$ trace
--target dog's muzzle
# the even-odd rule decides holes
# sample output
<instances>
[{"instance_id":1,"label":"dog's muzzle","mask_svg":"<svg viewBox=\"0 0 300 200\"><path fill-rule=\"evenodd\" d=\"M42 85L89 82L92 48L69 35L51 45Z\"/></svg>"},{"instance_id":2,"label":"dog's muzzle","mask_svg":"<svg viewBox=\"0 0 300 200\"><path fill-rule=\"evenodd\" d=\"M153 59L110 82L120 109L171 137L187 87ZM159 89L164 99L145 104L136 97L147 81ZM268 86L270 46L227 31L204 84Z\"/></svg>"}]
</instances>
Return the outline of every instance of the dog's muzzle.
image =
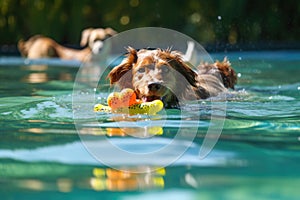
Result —
<instances>
[{"instance_id":1,"label":"dog's muzzle","mask_svg":"<svg viewBox=\"0 0 300 200\"><path fill-rule=\"evenodd\" d=\"M150 83L148 86L149 91L154 92L156 92L164 88L164 86L160 83L156 83L158 82L154 83Z\"/></svg>"},{"instance_id":2,"label":"dog's muzzle","mask_svg":"<svg viewBox=\"0 0 300 200\"><path fill-rule=\"evenodd\" d=\"M98 40L94 42L92 49L93 54L99 54L102 49L104 44L103 45L103 41L99 40Z\"/></svg>"}]
</instances>

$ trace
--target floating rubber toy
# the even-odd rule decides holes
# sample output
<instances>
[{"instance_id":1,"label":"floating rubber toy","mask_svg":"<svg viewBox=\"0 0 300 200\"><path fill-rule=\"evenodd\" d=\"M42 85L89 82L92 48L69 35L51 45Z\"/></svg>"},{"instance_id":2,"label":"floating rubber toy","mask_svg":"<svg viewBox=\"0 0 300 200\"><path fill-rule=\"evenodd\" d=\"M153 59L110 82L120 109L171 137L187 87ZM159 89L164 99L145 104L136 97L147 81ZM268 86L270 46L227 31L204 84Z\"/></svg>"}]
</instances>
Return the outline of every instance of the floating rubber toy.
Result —
<instances>
[{"instance_id":1,"label":"floating rubber toy","mask_svg":"<svg viewBox=\"0 0 300 200\"><path fill-rule=\"evenodd\" d=\"M126 88L128 89L123 89L120 93L118 92L114 92L109 95L107 99L107 106L102 104L97 104L93 107L95 112L122 113L131 115L144 114L153 115L162 110L163 106L163 102L160 100L155 100L151 102L140 102L142 101L136 99L136 95L134 91L132 89Z\"/></svg>"}]
</instances>

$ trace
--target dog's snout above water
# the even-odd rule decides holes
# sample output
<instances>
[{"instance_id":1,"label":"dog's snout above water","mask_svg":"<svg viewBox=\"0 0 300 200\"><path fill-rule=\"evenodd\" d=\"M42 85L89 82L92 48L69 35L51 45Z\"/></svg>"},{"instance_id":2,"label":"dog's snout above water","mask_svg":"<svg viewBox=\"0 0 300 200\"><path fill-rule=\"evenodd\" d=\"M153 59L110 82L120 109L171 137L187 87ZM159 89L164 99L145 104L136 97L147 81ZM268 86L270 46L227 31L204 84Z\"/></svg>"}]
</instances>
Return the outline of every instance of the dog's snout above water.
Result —
<instances>
[{"instance_id":1,"label":"dog's snout above water","mask_svg":"<svg viewBox=\"0 0 300 200\"><path fill-rule=\"evenodd\" d=\"M155 82L156 83L151 83L148 85L148 89L153 92L158 91L163 88L163 85L161 83Z\"/></svg>"}]
</instances>

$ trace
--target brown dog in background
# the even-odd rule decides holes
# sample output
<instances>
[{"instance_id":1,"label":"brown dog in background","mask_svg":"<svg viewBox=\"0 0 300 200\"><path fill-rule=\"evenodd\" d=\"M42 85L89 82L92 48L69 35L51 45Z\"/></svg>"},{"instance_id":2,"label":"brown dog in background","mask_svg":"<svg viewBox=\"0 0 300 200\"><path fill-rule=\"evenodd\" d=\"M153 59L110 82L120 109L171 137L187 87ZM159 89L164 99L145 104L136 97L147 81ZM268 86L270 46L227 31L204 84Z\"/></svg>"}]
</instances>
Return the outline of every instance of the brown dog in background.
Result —
<instances>
[{"instance_id":1,"label":"brown dog in background","mask_svg":"<svg viewBox=\"0 0 300 200\"><path fill-rule=\"evenodd\" d=\"M129 47L127 56L119 65L112 69L108 76L111 84L118 84L121 89L126 88L132 88L135 92L138 98L146 102L152 101L156 99L161 99L164 103L165 107L179 107L179 101L183 99L190 100L203 99L214 96L226 91L230 88L234 89L234 86L237 81L237 76L230 63L226 58L221 62L218 61L212 64L204 63L199 65L195 71L184 61L183 54L176 51L157 49L150 50L146 49L137 50Z\"/></svg>"},{"instance_id":2,"label":"brown dog in background","mask_svg":"<svg viewBox=\"0 0 300 200\"><path fill-rule=\"evenodd\" d=\"M59 44L51 38L42 36L40 35L36 35L30 38L26 41L20 40L18 43L18 48L22 56L32 59L45 58L57 57L63 59L85 61L89 58L91 53L97 54L101 49L103 45L103 40L116 34L117 32L111 28L95 28L89 28L82 31L80 46L86 46L85 48L80 50L78 49L74 49L65 47Z\"/></svg>"}]
</instances>

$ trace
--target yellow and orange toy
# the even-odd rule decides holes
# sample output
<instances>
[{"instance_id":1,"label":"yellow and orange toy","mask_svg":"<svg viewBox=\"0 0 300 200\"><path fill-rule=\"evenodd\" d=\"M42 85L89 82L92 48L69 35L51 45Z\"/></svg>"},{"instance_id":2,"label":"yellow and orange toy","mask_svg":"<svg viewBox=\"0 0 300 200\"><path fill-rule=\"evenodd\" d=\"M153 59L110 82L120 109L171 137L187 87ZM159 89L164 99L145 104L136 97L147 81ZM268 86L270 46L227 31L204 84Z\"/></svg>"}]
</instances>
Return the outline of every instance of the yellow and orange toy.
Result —
<instances>
[{"instance_id":1,"label":"yellow and orange toy","mask_svg":"<svg viewBox=\"0 0 300 200\"><path fill-rule=\"evenodd\" d=\"M108 106L101 104L96 104L94 107L94 111L97 112L104 112L119 113L133 115L141 114L154 115L163 109L163 102L160 100L155 100L151 102L141 102L140 100L136 99L136 95L134 91L131 89L127 88L125 89L124 89L120 92L114 92L109 95L107 99L107 102Z\"/></svg>"}]
</instances>

